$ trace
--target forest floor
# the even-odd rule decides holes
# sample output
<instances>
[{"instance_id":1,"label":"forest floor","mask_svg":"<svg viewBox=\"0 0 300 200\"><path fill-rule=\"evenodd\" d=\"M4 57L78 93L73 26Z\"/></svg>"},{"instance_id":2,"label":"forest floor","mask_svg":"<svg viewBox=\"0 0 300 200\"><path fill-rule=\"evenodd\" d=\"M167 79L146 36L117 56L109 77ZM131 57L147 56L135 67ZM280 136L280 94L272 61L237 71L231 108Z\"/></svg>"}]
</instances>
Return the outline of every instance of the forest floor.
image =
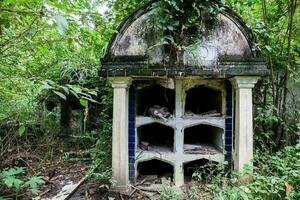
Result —
<instances>
[{"instance_id":1,"label":"forest floor","mask_svg":"<svg viewBox=\"0 0 300 200\"><path fill-rule=\"evenodd\" d=\"M52 200L60 198L62 199L77 200L87 199L92 200L97 200L110 199L119 200L129 199L127 195L122 195L121 193L113 191L109 191L107 188L103 187L97 182L95 180L86 178L89 172L89 167L90 163L88 162L76 161L78 162L69 162L66 164L60 162L58 163L46 165L38 170L36 176L42 176L45 181L45 183L39 186L40 193L37 197L33 198L29 193L24 195L21 199L27 200L31 199L36 200L43 200L47 199ZM79 186L69 191L71 193L63 197L60 195L66 186L73 186L79 183L81 180L83 182L78 185Z\"/></svg>"}]
</instances>

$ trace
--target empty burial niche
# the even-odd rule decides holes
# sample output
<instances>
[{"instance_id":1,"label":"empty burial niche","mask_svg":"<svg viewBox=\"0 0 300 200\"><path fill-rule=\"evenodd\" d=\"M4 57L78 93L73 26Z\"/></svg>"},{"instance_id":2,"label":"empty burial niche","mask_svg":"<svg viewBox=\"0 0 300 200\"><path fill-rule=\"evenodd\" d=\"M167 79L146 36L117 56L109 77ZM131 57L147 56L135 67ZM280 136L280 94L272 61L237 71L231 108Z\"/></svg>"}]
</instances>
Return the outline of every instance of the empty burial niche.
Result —
<instances>
[{"instance_id":1,"label":"empty burial niche","mask_svg":"<svg viewBox=\"0 0 300 200\"><path fill-rule=\"evenodd\" d=\"M191 154L207 154L211 155L219 153L222 151L223 147L223 141L222 137L223 133L223 129L208 125L202 124L195 126L191 127L184 130L184 153Z\"/></svg>"},{"instance_id":2,"label":"empty burial niche","mask_svg":"<svg viewBox=\"0 0 300 200\"><path fill-rule=\"evenodd\" d=\"M148 151L169 152L173 151L174 137L174 129L170 127L158 123L155 123L151 124L142 126L137 129L138 139L138 145L141 150Z\"/></svg>"},{"instance_id":3,"label":"empty burial niche","mask_svg":"<svg viewBox=\"0 0 300 200\"><path fill-rule=\"evenodd\" d=\"M218 163L210 161L206 159L200 159L198 160L192 161L184 164L184 178L185 182L189 182L193 180L192 179L200 180L204 181L211 178L217 174L222 172L219 170Z\"/></svg>"},{"instance_id":4,"label":"empty burial niche","mask_svg":"<svg viewBox=\"0 0 300 200\"><path fill-rule=\"evenodd\" d=\"M165 88L159 85L154 85L148 86L143 88L139 90L137 90L136 99L136 105L137 115L150 116L152 115L150 114L151 108L155 107L156 109L163 108L164 112L166 112L165 110L171 114L173 114L173 113L175 106L175 91L170 89Z\"/></svg>"},{"instance_id":5,"label":"empty burial niche","mask_svg":"<svg viewBox=\"0 0 300 200\"><path fill-rule=\"evenodd\" d=\"M173 178L174 168L172 165L160 160L155 159L151 159L153 160L150 160L138 163L137 167L138 177L137 175L138 180L145 180L157 183L160 183L161 178L165 178L169 180L173 181Z\"/></svg>"},{"instance_id":6,"label":"empty burial niche","mask_svg":"<svg viewBox=\"0 0 300 200\"><path fill-rule=\"evenodd\" d=\"M215 116L221 116L222 110L222 96L221 91L216 90L208 87L203 86L199 86L188 90L188 91L186 95L185 110L185 114L187 115L191 115L196 114L196 115Z\"/></svg>"}]
</instances>

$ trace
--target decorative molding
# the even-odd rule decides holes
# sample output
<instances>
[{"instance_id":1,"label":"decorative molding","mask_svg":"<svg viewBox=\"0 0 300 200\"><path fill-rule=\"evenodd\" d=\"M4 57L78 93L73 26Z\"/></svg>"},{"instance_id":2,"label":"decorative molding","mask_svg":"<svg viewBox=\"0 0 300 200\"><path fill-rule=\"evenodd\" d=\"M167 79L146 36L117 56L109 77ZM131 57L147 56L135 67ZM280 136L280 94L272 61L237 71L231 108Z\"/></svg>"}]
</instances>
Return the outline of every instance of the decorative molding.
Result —
<instances>
[{"instance_id":1,"label":"decorative molding","mask_svg":"<svg viewBox=\"0 0 300 200\"><path fill-rule=\"evenodd\" d=\"M112 77L107 79L111 82L111 84L114 89L117 88L129 88L132 82L132 78L128 77Z\"/></svg>"},{"instance_id":2,"label":"decorative molding","mask_svg":"<svg viewBox=\"0 0 300 200\"><path fill-rule=\"evenodd\" d=\"M230 79L230 80L232 84L235 89L250 89L254 88L255 85L260 78L261 77L255 76L236 76Z\"/></svg>"}]
</instances>

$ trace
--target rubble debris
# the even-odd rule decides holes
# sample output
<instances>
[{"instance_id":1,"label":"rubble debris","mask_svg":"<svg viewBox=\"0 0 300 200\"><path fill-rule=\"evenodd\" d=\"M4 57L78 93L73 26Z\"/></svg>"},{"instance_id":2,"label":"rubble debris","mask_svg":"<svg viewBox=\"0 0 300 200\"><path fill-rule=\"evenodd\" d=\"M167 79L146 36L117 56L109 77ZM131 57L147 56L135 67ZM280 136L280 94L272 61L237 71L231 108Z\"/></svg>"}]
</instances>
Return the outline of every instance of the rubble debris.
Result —
<instances>
[{"instance_id":1,"label":"rubble debris","mask_svg":"<svg viewBox=\"0 0 300 200\"><path fill-rule=\"evenodd\" d=\"M149 150L149 142L147 142L141 141L139 145L139 146L141 150L146 150L144 151Z\"/></svg>"},{"instance_id":2,"label":"rubble debris","mask_svg":"<svg viewBox=\"0 0 300 200\"><path fill-rule=\"evenodd\" d=\"M200 113L200 115L205 116L218 116L221 114L219 113L215 110L210 110L212 111L208 111L206 112Z\"/></svg>"},{"instance_id":3,"label":"rubble debris","mask_svg":"<svg viewBox=\"0 0 300 200\"><path fill-rule=\"evenodd\" d=\"M198 116L213 117L218 117L222 115L223 114L219 113L215 110L213 110L205 112L198 114L193 113L192 111L187 110L185 113L185 115L189 117Z\"/></svg>"},{"instance_id":4,"label":"rubble debris","mask_svg":"<svg viewBox=\"0 0 300 200\"><path fill-rule=\"evenodd\" d=\"M165 122L167 122L171 119L173 119L173 115L169 112L167 107L162 107L158 105L153 105L155 106L150 107L148 110L149 117L150 116L154 118L161 119Z\"/></svg>"},{"instance_id":5,"label":"rubble debris","mask_svg":"<svg viewBox=\"0 0 300 200\"><path fill-rule=\"evenodd\" d=\"M210 145L203 144L199 145L201 144L196 145L192 144L184 144L184 153L191 154L206 154L213 155L219 153L219 151L214 147Z\"/></svg>"},{"instance_id":6,"label":"rubble debris","mask_svg":"<svg viewBox=\"0 0 300 200\"><path fill-rule=\"evenodd\" d=\"M129 199L144 199L148 198L149 199L153 199L154 196L160 193L157 191L151 191L143 190L143 188L139 188L139 187L135 185L131 185L129 186L133 189L132 190L129 195Z\"/></svg>"},{"instance_id":7,"label":"rubble debris","mask_svg":"<svg viewBox=\"0 0 300 200\"><path fill-rule=\"evenodd\" d=\"M64 200L69 198L82 183L86 180L88 176L83 177L79 182L76 183L70 182L68 183L70 184L65 185L59 193L55 196L50 199L53 200Z\"/></svg>"},{"instance_id":8,"label":"rubble debris","mask_svg":"<svg viewBox=\"0 0 300 200\"><path fill-rule=\"evenodd\" d=\"M145 151L150 151L155 152L160 154L162 152L172 152L172 148L167 146L149 145L151 144L148 145L140 144L138 146L140 150Z\"/></svg>"}]
</instances>

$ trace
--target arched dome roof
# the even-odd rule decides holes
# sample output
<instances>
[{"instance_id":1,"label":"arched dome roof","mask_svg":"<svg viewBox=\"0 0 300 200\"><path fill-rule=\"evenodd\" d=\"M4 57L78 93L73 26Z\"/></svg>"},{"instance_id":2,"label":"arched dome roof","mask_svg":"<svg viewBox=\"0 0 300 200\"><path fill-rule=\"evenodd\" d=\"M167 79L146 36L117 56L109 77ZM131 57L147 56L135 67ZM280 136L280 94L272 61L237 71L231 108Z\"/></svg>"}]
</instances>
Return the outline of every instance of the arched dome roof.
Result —
<instances>
[{"instance_id":1,"label":"arched dome roof","mask_svg":"<svg viewBox=\"0 0 300 200\"><path fill-rule=\"evenodd\" d=\"M226 67L225 74L230 75L263 75L267 73L264 63L259 56L259 52L254 49L254 40L250 30L246 26L240 17L227 7L216 16L216 21L213 26L206 24L199 24L202 34L197 36L197 42L184 47L183 58L183 65L178 69L166 64L170 58L163 45L160 45L162 34L157 27L157 20L155 18L155 9L151 2L137 10L126 19L123 22L118 28L118 32L111 40L104 58L102 61L103 66L101 71L103 76L142 75L146 76L153 75L176 75L180 74L189 75L214 75L223 74ZM243 66L246 70L239 69Z\"/></svg>"}]
</instances>

